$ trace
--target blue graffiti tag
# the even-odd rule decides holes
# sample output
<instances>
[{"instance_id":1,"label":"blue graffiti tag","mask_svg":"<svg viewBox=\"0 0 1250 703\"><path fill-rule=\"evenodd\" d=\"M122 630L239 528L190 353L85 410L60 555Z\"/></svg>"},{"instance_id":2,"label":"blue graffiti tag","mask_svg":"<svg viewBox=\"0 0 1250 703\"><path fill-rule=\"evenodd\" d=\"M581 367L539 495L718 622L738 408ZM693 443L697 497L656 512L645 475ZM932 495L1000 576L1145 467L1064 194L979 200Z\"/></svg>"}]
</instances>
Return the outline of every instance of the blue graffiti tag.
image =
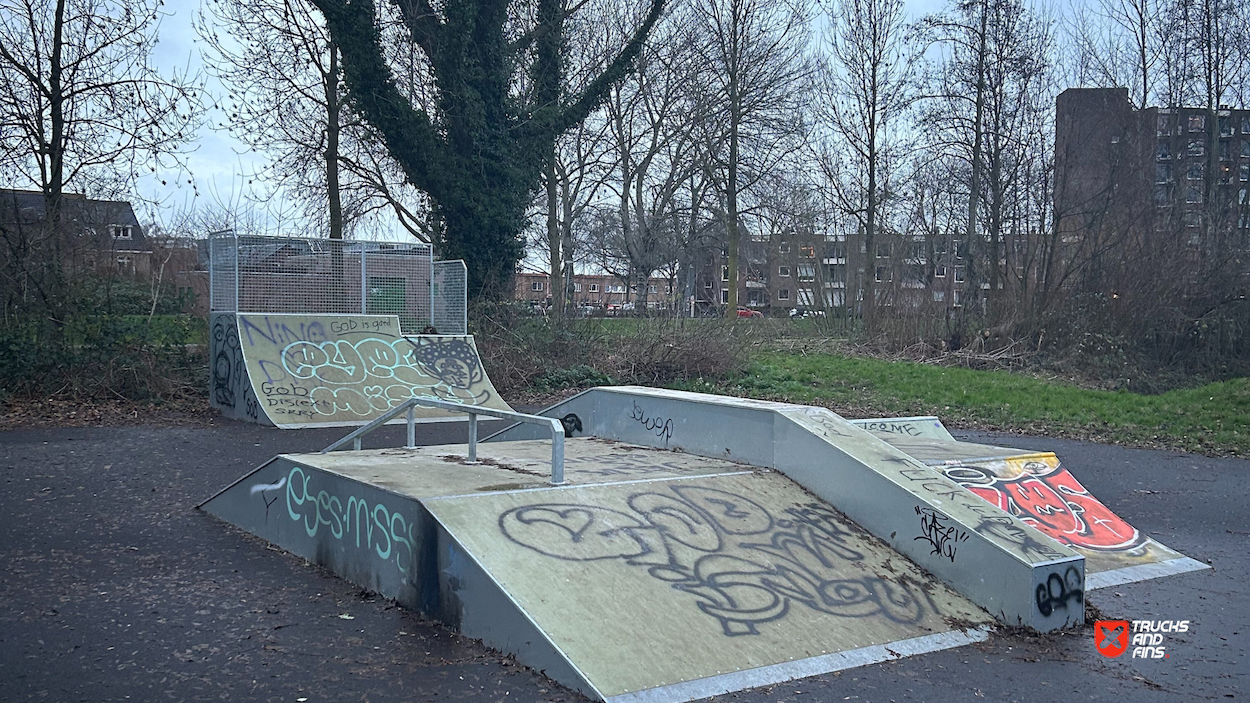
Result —
<instances>
[{"instance_id":1,"label":"blue graffiti tag","mask_svg":"<svg viewBox=\"0 0 1250 703\"><path fill-rule=\"evenodd\" d=\"M353 539L355 547L373 551L380 558L387 561L394 559L396 566L402 574L408 574L414 562L415 526L398 511L391 511L381 503L371 504L363 498L351 495L345 500L324 490L312 493L309 485L312 479L297 465L290 470L286 483L287 510L291 519L302 524L308 537L316 537L323 527L328 529L333 538L350 544Z\"/></svg>"}]
</instances>

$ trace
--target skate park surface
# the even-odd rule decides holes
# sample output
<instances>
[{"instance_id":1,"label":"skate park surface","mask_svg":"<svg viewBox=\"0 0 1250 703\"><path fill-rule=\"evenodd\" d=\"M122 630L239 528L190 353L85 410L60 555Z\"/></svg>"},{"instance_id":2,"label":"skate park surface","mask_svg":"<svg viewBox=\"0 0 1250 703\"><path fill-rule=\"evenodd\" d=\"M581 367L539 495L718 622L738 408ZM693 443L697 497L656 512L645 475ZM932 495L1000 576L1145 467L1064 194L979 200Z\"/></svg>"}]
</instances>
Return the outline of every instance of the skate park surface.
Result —
<instances>
[{"instance_id":1,"label":"skate park surface","mask_svg":"<svg viewBox=\"0 0 1250 703\"><path fill-rule=\"evenodd\" d=\"M0 498L0 528L11 537L3 551L10 570L0 584L0 685L13 700L235 699L244 700L580 700L579 696L447 629L277 550L190 508L205 496L280 452L315 452L343 434L337 429L294 433L227 421L204 427L23 430L0 435L9 488ZM723 697L735 701L875 700L1114 700L1239 699L1246 695L1245 652L1250 609L1245 542L1247 461L1038 438L957 434L961 440L1055 453L1089 491L1145 534L1212 565L1214 569L1092 591L1089 603L1108 618L1189 619L1194 627L1173 642L1171 660L1107 659L1096 653L1089 627L1042 636L1007 629L976 645L904 658ZM420 443L463 444L464 426L422 425ZM402 444L402 428L387 427L370 447Z\"/></svg>"},{"instance_id":2,"label":"skate park surface","mask_svg":"<svg viewBox=\"0 0 1250 703\"><path fill-rule=\"evenodd\" d=\"M1079 625L1084 614L1085 553L1093 560L1089 575L1112 574L1101 586L1206 568L1134 530L1094 498L1050 454L949 441L946 437L909 438L911 456L893 451L891 445L821 409L637 389L604 389L548 409L552 417L574 408L587 420L589 437L567 439L568 481L559 487L543 485L546 446L514 428L481 445L477 464L466 465L467 448L455 446L279 456L205 503L206 510L357 583L433 615L596 699L684 701L982 640L991 619L1045 630ZM704 431L680 418L698 402L730 413L747 425L773 417L772 454ZM813 437L846 454L834 468L814 474L796 464L789 453ZM877 514L913 512L922 534L896 538L902 525ZM890 490L847 493L842 484L849 477L866 487L883 486ZM623 432L617 418L624 396L633 407ZM603 434L625 436L654 446L606 441Z\"/></svg>"}]
</instances>

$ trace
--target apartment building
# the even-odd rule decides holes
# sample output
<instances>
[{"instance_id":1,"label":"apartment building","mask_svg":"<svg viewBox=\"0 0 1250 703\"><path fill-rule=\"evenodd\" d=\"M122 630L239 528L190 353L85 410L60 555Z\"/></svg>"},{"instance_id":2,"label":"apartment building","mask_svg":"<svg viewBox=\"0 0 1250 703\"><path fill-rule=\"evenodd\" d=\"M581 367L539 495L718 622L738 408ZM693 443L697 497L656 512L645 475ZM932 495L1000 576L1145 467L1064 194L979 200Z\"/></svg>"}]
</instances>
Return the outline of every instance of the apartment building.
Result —
<instances>
[{"instance_id":1,"label":"apartment building","mask_svg":"<svg viewBox=\"0 0 1250 703\"><path fill-rule=\"evenodd\" d=\"M1055 215L1062 241L1074 252L1114 247L1123 243L1146 242L1155 247L1172 247L1187 256L1199 259L1219 258L1250 244L1250 110L1180 107L1135 109L1125 88L1104 89L1070 89L1059 95L1056 102L1055 185Z\"/></svg>"}]
</instances>

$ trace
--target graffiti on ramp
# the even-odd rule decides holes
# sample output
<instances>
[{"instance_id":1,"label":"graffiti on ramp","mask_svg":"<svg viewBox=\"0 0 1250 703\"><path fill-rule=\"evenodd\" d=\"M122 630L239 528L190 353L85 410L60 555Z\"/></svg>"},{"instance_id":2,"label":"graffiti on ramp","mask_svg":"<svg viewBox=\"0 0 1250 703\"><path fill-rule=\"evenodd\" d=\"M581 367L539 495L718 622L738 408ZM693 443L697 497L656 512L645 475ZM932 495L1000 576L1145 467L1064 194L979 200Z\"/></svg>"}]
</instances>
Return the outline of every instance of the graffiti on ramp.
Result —
<instances>
[{"instance_id":1,"label":"graffiti on ramp","mask_svg":"<svg viewBox=\"0 0 1250 703\"><path fill-rule=\"evenodd\" d=\"M279 427L362 425L414 396L506 410L510 408L499 398L482 365L472 335L441 335L403 336L397 316L369 315L287 315L239 314L237 334L250 383L262 411ZM455 417L446 411L418 408L418 417L425 420Z\"/></svg>"}]
</instances>

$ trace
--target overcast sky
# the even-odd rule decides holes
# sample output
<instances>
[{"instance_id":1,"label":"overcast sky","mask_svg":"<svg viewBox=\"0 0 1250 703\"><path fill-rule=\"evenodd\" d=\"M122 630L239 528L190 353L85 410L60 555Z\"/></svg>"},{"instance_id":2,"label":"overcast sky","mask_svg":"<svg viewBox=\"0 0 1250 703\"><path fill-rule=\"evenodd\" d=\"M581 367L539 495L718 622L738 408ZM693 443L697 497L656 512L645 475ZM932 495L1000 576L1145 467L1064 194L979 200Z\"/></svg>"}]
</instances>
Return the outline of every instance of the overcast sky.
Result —
<instances>
[{"instance_id":1,"label":"overcast sky","mask_svg":"<svg viewBox=\"0 0 1250 703\"><path fill-rule=\"evenodd\" d=\"M220 206L239 211L247 206L247 194L253 190L248 181L266 162L267 156L253 152L225 131L211 128L225 120L220 111L210 108L203 130L188 147L192 151L186 158L190 173L167 173L143 178L138 186L140 196L160 203L155 207L145 206L139 217L145 220L170 221L177 212L199 207ZM160 28L160 38L154 59L161 72L189 69L193 72L203 70L200 54L201 44L192 25L200 5L194 0L173 0L164 6L171 14L164 18ZM915 17L941 9L944 0L907 0L908 14ZM222 85L207 76L209 94L219 96L225 92ZM282 231L283 234L302 234L318 237L322 233Z\"/></svg>"}]
</instances>

